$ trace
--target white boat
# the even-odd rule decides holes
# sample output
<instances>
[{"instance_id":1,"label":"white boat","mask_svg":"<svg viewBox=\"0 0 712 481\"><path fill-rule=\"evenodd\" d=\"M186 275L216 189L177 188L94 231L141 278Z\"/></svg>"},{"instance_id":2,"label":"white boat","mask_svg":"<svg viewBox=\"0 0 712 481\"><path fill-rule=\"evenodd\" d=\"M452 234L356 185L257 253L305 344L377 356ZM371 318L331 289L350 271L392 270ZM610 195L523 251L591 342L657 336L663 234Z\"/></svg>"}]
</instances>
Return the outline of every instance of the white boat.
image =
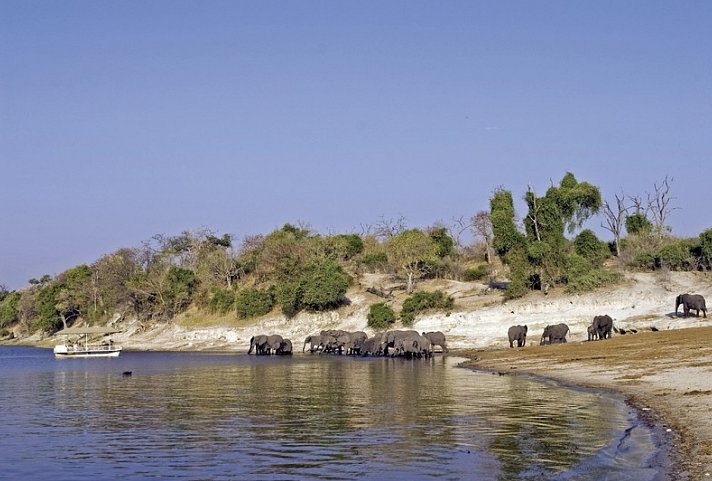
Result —
<instances>
[{"instance_id":1,"label":"white boat","mask_svg":"<svg viewBox=\"0 0 712 481\"><path fill-rule=\"evenodd\" d=\"M112 328L102 327L71 327L58 332L57 335L62 335L67 336L67 342L54 346L54 353L56 358L81 358L104 357L119 357L123 347L115 343L110 338L99 342L89 342L89 335L104 336L121 331ZM80 336L72 341L69 340L69 336Z\"/></svg>"}]
</instances>

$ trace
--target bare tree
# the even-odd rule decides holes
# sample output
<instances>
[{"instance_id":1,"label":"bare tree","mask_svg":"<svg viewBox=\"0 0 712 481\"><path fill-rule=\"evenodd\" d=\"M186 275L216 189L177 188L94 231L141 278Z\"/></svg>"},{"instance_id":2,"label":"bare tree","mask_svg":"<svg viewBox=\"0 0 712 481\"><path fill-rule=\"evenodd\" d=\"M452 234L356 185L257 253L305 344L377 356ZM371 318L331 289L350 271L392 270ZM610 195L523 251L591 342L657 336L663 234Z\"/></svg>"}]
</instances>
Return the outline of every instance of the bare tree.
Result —
<instances>
[{"instance_id":1,"label":"bare tree","mask_svg":"<svg viewBox=\"0 0 712 481\"><path fill-rule=\"evenodd\" d=\"M666 225L668 218L672 211L679 209L670 206L670 202L676 198L671 196L671 185L674 179L666 175L660 184L654 182L654 193L647 193L648 209L651 214L654 228L657 234L659 239L663 237L664 233L671 231L670 227Z\"/></svg>"},{"instance_id":2,"label":"bare tree","mask_svg":"<svg viewBox=\"0 0 712 481\"><path fill-rule=\"evenodd\" d=\"M601 222L601 226L612 233L614 239L616 251L616 256L620 256L620 241L628 210L628 209L625 205L625 197L622 192L621 195L615 194L616 204L615 209L606 201L603 202L603 211L605 223Z\"/></svg>"},{"instance_id":3,"label":"bare tree","mask_svg":"<svg viewBox=\"0 0 712 481\"><path fill-rule=\"evenodd\" d=\"M396 219L385 219L385 217L381 216L374 227L374 232L375 236L383 240L393 237L405 231L407 227L407 224L405 216L401 215Z\"/></svg>"},{"instance_id":4,"label":"bare tree","mask_svg":"<svg viewBox=\"0 0 712 481\"><path fill-rule=\"evenodd\" d=\"M463 247L462 242L462 235L469 230L473 229L472 218L468 221L463 215L458 218L453 218L452 221L453 223L448 229L450 235L453 239L458 249L460 249Z\"/></svg>"},{"instance_id":5,"label":"bare tree","mask_svg":"<svg viewBox=\"0 0 712 481\"><path fill-rule=\"evenodd\" d=\"M474 235L483 239L485 246L485 255L487 263L491 265L492 264L493 250L493 244L494 236L492 228L491 217L490 212L482 209L471 218L471 225Z\"/></svg>"}]
</instances>

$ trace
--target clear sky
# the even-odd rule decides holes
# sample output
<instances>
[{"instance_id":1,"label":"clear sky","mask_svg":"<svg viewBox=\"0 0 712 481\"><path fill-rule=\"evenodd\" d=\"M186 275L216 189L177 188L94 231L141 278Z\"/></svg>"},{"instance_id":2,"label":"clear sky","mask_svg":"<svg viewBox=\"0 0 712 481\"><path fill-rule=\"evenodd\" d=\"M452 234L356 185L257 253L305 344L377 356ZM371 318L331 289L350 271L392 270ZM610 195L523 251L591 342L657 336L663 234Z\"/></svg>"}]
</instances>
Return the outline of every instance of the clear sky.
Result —
<instances>
[{"instance_id":1,"label":"clear sky","mask_svg":"<svg viewBox=\"0 0 712 481\"><path fill-rule=\"evenodd\" d=\"M676 209L669 220L674 234L691 237L712 226L712 2L704 1L334 1L65 1L1 0L0 15L0 283L14 289L26 286L29 278L58 273L124 247L133 247L157 234L171 235L204 227L242 239L245 235L269 232L287 222L307 222L318 232L357 232L383 218L405 217L410 227L423 227L485 210L493 189L504 185L519 201L530 183L540 195L568 171L600 187L606 200L618 192L643 196L669 174ZM598 217L587 224L606 238Z\"/></svg>"}]
</instances>

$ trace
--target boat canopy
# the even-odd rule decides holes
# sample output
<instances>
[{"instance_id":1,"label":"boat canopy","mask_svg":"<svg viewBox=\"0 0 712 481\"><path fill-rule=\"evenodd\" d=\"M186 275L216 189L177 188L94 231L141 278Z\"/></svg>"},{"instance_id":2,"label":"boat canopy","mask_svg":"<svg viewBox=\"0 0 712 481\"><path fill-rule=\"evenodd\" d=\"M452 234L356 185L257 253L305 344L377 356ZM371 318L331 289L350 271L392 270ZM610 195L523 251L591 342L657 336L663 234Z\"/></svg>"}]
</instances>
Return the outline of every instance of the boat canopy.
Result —
<instances>
[{"instance_id":1,"label":"boat canopy","mask_svg":"<svg viewBox=\"0 0 712 481\"><path fill-rule=\"evenodd\" d=\"M98 326L86 326L82 327L71 327L60 331L55 334L60 335L77 335L100 334L111 334L116 333L121 331L114 328Z\"/></svg>"}]
</instances>

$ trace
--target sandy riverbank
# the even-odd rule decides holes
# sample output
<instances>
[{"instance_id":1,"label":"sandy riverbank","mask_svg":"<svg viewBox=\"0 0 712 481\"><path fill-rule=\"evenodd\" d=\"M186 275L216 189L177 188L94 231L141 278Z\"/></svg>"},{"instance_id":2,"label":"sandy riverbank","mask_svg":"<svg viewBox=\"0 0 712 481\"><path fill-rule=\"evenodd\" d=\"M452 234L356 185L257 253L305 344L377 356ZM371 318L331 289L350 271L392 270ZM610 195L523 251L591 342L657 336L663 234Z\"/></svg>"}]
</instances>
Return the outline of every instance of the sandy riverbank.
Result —
<instances>
[{"instance_id":1,"label":"sandy riverbank","mask_svg":"<svg viewBox=\"0 0 712 481\"><path fill-rule=\"evenodd\" d=\"M506 375L531 374L547 377L578 385L614 390L620 392L652 422L664 428L667 446L672 447L671 480L712 479L712 346L709 341L712 334L712 326L616 336L608 341L578 342L547 346L528 346L524 348L481 349L469 350L462 353L471 359L466 366L480 369L490 369Z\"/></svg>"}]
</instances>

